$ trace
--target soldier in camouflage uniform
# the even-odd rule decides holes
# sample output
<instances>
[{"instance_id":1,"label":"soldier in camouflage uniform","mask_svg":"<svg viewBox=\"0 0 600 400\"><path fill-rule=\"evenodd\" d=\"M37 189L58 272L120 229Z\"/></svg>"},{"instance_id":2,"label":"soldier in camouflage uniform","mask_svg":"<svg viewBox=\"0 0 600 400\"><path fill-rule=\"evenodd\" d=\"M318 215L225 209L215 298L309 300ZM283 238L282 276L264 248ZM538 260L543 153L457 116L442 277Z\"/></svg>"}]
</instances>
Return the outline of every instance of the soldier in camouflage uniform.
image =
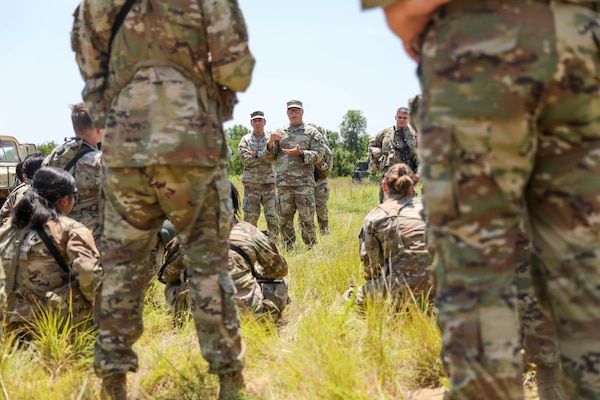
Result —
<instances>
[{"instance_id":1,"label":"soldier in camouflage uniform","mask_svg":"<svg viewBox=\"0 0 600 400\"><path fill-rule=\"evenodd\" d=\"M43 160L45 159L43 153L38 153L38 155L30 155L25 158L22 169L23 173L22 178L21 176L22 183L16 186L7 197L0 211L0 226L10 217L11 210L16 204L31 187L34 174L41 168Z\"/></svg>"},{"instance_id":2,"label":"soldier in camouflage uniform","mask_svg":"<svg viewBox=\"0 0 600 400\"><path fill-rule=\"evenodd\" d=\"M427 198L427 214L436 251L436 272L438 317L443 339L443 349L448 357L452 387L446 398L523 399L517 318L515 312L514 274L518 263L517 242L520 236L520 210L525 203L531 226L532 268L541 272L533 283L542 303L548 301L559 341L563 371L568 379L565 389L569 399L600 399L600 252L600 65L598 0L508 0L494 1L460 0L403 1L381 0L368 2L384 5L389 26L402 40L409 55L420 62L420 78L423 91L421 144L422 177Z\"/></svg>"},{"instance_id":3,"label":"soldier in camouflage uniform","mask_svg":"<svg viewBox=\"0 0 600 400\"><path fill-rule=\"evenodd\" d=\"M401 107L397 109L395 117L396 121L396 125L391 127L385 128L369 141L368 150L368 159L373 171L381 171L382 177L392 165L402 162L409 166L416 174L418 170L419 160L417 154L417 139L416 132L408 125L409 119L409 110L405 107ZM379 197L380 204L383 200L383 192L380 186Z\"/></svg>"},{"instance_id":4,"label":"soldier in camouflage uniform","mask_svg":"<svg viewBox=\"0 0 600 400\"><path fill-rule=\"evenodd\" d=\"M327 204L330 196L330 189L327 177L333 166L333 155L330 148L325 143L325 153L323 158L319 164L315 165L314 177L315 179L315 188L314 192L315 200L315 207L320 234L325 235L330 233L328 208Z\"/></svg>"},{"instance_id":5,"label":"soldier in camouflage uniform","mask_svg":"<svg viewBox=\"0 0 600 400\"><path fill-rule=\"evenodd\" d=\"M368 299L390 296L397 301L411 291L416 297L422 294L428 295L431 285L427 268L430 262L424 239L425 225L421 215L422 206L420 198L415 196L415 175L406 164L398 163L389 168L382 182L385 200L365 217L364 225L359 235L359 254L364 267L366 283L358 288L355 302L360 306L364 306Z\"/></svg>"},{"instance_id":6,"label":"soldier in camouflage uniform","mask_svg":"<svg viewBox=\"0 0 600 400\"><path fill-rule=\"evenodd\" d=\"M97 243L101 243L100 204L100 196L102 173L102 155L99 149L102 138L102 131L93 125L84 103L70 105L72 125L76 136L68 140L63 144L55 148L46 158L43 163L44 166L52 166L65 169L74 176L79 192L78 200L69 216L83 224L91 230Z\"/></svg>"},{"instance_id":7,"label":"soldier in camouflage uniform","mask_svg":"<svg viewBox=\"0 0 600 400\"><path fill-rule=\"evenodd\" d=\"M288 272L287 262L272 240L255 226L246 222L240 222L234 217L235 222L230 234L230 244L228 269L234 281L237 291L234 297L238 306L258 314L268 314L274 321L278 321L289 301L288 296L288 285L284 278ZM164 265L159 278L161 282L166 283L165 292L166 301L174 308L177 321L181 313L188 307L187 260L183 254L176 238L167 245ZM231 184L234 209L234 215L237 215L238 196L235 187Z\"/></svg>"},{"instance_id":8,"label":"soldier in camouflage uniform","mask_svg":"<svg viewBox=\"0 0 600 400\"><path fill-rule=\"evenodd\" d=\"M254 60L248 48L246 24L237 3L223 0L178 2L169 0L138 2L117 21L123 0L83 0L76 13L72 34L72 44L85 85L83 97L96 127L104 128L103 155L106 170L103 185L105 199L102 255L105 270L97 319L99 325L94 364L97 375L103 378L102 396L120 399L127 398L126 373L138 369L138 358L132 347L143 332L142 317L144 295L148 280L148 258L163 222L167 217L173 225L188 260L191 307L203 356L207 359L210 373L219 374L221 398L237 397L244 384L242 372L245 346L240 335L239 318L233 297L235 286L227 270L228 238L232 223L232 213L226 169L228 151L223 130L223 122L231 117L236 99L235 92L245 90L250 83Z\"/></svg>"},{"instance_id":9,"label":"soldier in camouflage uniform","mask_svg":"<svg viewBox=\"0 0 600 400\"><path fill-rule=\"evenodd\" d=\"M91 232L80 223L66 216L74 206L76 195L75 181L71 175L62 169L50 167L44 167L37 172L33 181L32 187L15 206L9 219L0 230L0 253L6 274L6 291L8 298L6 321L9 330L19 331L20 335L27 336L36 318L36 314L51 309L57 310L74 325L86 319L91 320L95 291L101 279L102 270L99 261L99 255ZM55 257L43 239L49 240L58 253Z\"/></svg>"},{"instance_id":10,"label":"soldier in camouflage uniform","mask_svg":"<svg viewBox=\"0 0 600 400\"><path fill-rule=\"evenodd\" d=\"M266 120L262 111L256 111L251 114L251 124L254 132L243 136L238 146L238 152L243 164L242 182L244 186L244 195L243 202L244 220L256 226L260 215L261 203L263 208L269 234L273 239L279 235L279 224L276 207L275 175L271 161L266 158L266 145L270 135L265 133Z\"/></svg>"},{"instance_id":11,"label":"soldier in camouflage uniform","mask_svg":"<svg viewBox=\"0 0 600 400\"><path fill-rule=\"evenodd\" d=\"M319 163L325 154L325 143L323 137L316 128L303 122L303 106L300 100L292 100L287 103L287 113L290 123L276 131L272 133L267 144L267 159L276 160L277 207L280 221L280 229L283 240L289 250L296 241L294 225L294 217L298 210L301 232L303 241L310 249L317 241L314 223L315 203L314 188L315 184L314 175L314 165Z\"/></svg>"}]
</instances>

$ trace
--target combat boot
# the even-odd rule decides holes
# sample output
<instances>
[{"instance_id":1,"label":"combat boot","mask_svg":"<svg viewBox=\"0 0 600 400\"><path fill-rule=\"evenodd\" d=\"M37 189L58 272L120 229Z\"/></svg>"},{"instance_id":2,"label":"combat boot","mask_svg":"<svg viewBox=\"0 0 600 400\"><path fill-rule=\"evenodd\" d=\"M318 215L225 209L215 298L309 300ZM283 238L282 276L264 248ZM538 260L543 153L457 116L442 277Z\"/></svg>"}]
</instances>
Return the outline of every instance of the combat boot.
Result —
<instances>
[{"instance_id":1,"label":"combat boot","mask_svg":"<svg viewBox=\"0 0 600 400\"><path fill-rule=\"evenodd\" d=\"M127 400L127 393L126 374L117 374L119 375L114 375L103 378L101 394L101 400Z\"/></svg>"},{"instance_id":2,"label":"combat boot","mask_svg":"<svg viewBox=\"0 0 600 400\"><path fill-rule=\"evenodd\" d=\"M242 391L245 387L244 379L241 371L234 371L236 372L219 373L220 388L218 400L235 400L242 399Z\"/></svg>"},{"instance_id":3,"label":"combat boot","mask_svg":"<svg viewBox=\"0 0 600 400\"><path fill-rule=\"evenodd\" d=\"M567 396L562 384L562 371L559 363L548 365L537 365L535 378L540 400L566 400Z\"/></svg>"}]
</instances>

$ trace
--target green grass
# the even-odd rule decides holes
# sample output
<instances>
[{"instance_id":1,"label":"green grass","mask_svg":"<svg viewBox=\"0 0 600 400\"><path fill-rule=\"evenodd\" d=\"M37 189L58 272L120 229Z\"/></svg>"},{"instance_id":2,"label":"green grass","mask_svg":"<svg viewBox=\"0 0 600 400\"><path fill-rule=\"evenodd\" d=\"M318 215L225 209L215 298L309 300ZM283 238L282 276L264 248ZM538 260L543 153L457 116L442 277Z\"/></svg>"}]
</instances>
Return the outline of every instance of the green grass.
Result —
<instances>
[{"instance_id":1,"label":"green grass","mask_svg":"<svg viewBox=\"0 0 600 400\"><path fill-rule=\"evenodd\" d=\"M341 297L350 284L357 286L363 283L362 267L358 255L358 234L365 216L378 202L378 186L371 183L352 184L348 178L330 179L331 197L329 202L331 235L320 237L318 245L308 252L301 242L286 255L290 269L290 296L292 301L286 311L279 327L248 314L242 314L243 335L247 345L245 376L249 389L247 399L403 399L414 389L441 386L444 378L439 357L441 341L431 306L421 306L419 301L408 300L403 304L368 304L366 313L360 313ZM93 330L71 331L51 319L42 323L44 336L20 348L8 337L0 349L0 399L98 399L100 380L92 373ZM144 319L145 332L135 347L141 359L139 372L127 375L130 394L137 399L201 399L216 398L218 387L217 377L206 374L207 363L202 359L192 320L175 328L170 312L163 299L163 285L154 281L148 291ZM258 224L263 229L267 226L262 216ZM241 189L240 181L234 179L235 184Z\"/></svg>"}]
</instances>

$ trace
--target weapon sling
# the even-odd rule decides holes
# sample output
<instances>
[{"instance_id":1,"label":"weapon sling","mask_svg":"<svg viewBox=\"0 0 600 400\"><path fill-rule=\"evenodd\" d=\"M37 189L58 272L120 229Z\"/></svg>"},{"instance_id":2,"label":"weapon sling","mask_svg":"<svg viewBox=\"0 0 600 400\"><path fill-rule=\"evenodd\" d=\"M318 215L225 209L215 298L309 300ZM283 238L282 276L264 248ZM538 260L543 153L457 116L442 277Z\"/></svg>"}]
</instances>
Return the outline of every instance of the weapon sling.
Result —
<instances>
[{"instance_id":1,"label":"weapon sling","mask_svg":"<svg viewBox=\"0 0 600 400\"><path fill-rule=\"evenodd\" d=\"M43 228L36 229L36 231L41 239L44 243L57 262L66 273L70 282L72 281L72 275L68 266L64 259L56 247Z\"/></svg>"},{"instance_id":2,"label":"weapon sling","mask_svg":"<svg viewBox=\"0 0 600 400\"><path fill-rule=\"evenodd\" d=\"M234 251L242 257L247 263L250 267L251 272L253 276L254 276L258 283L283 283L283 280L281 279L274 280L272 279L259 278L253 264L246 253L243 250L243 249L237 246L230 242L230 249Z\"/></svg>"}]
</instances>

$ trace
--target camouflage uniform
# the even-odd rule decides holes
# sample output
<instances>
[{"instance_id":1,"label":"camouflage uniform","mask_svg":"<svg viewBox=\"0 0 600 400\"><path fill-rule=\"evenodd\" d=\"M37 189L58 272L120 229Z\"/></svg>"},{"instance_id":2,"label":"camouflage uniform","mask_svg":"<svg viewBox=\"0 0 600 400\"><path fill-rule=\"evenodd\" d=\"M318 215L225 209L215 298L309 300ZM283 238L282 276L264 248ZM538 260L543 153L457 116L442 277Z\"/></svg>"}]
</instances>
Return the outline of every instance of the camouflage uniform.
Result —
<instances>
[{"instance_id":1,"label":"camouflage uniform","mask_svg":"<svg viewBox=\"0 0 600 400\"><path fill-rule=\"evenodd\" d=\"M297 238L294 227L294 217L297 209L298 212L303 242L310 247L317 242L316 233L314 224L315 204L314 188L315 184L314 175L314 165L320 162L325 152L325 143L321 134L315 127L302 123L296 127L289 124L278 130L283 136L281 140L275 141L270 151L267 148L267 159L277 161L275 166L277 193L277 208L280 221L280 230L286 246L291 247ZM301 154L296 156L287 154L281 151L282 148L292 149L299 144Z\"/></svg>"},{"instance_id":2,"label":"camouflage uniform","mask_svg":"<svg viewBox=\"0 0 600 400\"><path fill-rule=\"evenodd\" d=\"M101 243L101 228L99 212L100 208L100 188L102 176L102 154L100 150L86 142L80 138L73 138L56 148L46 157L41 166L52 166L62 168L66 170L72 160L82 152L86 152L78 161L67 170L75 179L79 197L69 216L85 225L89 229L91 230L97 243Z\"/></svg>"},{"instance_id":3,"label":"camouflage uniform","mask_svg":"<svg viewBox=\"0 0 600 400\"><path fill-rule=\"evenodd\" d=\"M75 324L91 317L95 291L101 279L102 269L99 262L99 255L91 232L80 223L66 216L60 216L58 221L49 221L45 224L44 229L71 270L70 277L57 262L35 230L19 230L12 226L11 218L0 229L0 252L6 275L6 291L8 299L6 322L11 329L16 329L25 324L34 320L35 314L41 307L45 308L50 307L60 311L63 316L70 315L71 323Z\"/></svg>"},{"instance_id":4,"label":"camouflage uniform","mask_svg":"<svg viewBox=\"0 0 600 400\"><path fill-rule=\"evenodd\" d=\"M319 228L321 234L330 234L328 210L327 204L330 196L330 189L327 178L320 179L317 167L315 165L315 188L314 192L315 200L315 207ZM325 145L326 152L321 162L327 164L322 167L330 171L333 165L333 156L331 151L327 145Z\"/></svg>"},{"instance_id":5,"label":"camouflage uniform","mask_svg":"<svg viewBox=\"0 0 600 400\"><path fill-rule=\"evenodd\" d=\"M410 125L403 129L397 129L393 126L384 129L369 141L368 150L368 158L369 164L376 163L383 177L391 165L402 162L406 164L416 173L418 169L419 161L417 154L417 138L416 133ZM383 203L383 191L380 184L379 193L379 201ZM407 147L408 150L407 155L407 160L403 160L403 153Z\"/></svg>"},{"instance_id":6,"label":"camouflage uniform","mask_svg":"<svg viewBox=\"0 0 600 400\"><path fill-rule=\"evenodd\" d=\"M419 197L405 197L398 195L392 195L365 217L364 225L359 235L359 254L364 267L366 283L357 290L356 301L357 305L364 305L368 298L376 298L391 293L398 299L411 291L417 296L421 293L426 293L430 288L428 265L430 261L424 240L425 224L421 217L422 204Z\"/></svg>"},{"instance_id":7,"label":"camouflage uniform","mask_svg":"<svg viewBox=\"0 0 600 400\"><path fill-rule=\"evenodd\" d=\"M252 269L243 256L234 250L229 250L229 262L228 267L238 292L234 297L238 306L248 309L255 313L260 314L267 312L277 321L280 317L288 302L287 291L287 283L283 279L288 273L287 262L270 239L253 225L246 222L238 222L233 226L230 236L231 244L240 248L252 264ZM186 285L181 283L186 281L184 270L187 266L186 258L175 243L176 239L169 246L168 261L160 279L167 284L165 288L165 295L167 302L177 310L178 304L187 304L186 300L181 300L181 294L187 297ZM172 250L176 250L176 254L170 254Z\"/></svg>"},{"instance_id":8,"label":"camouflage uniform","mask_svg":"<svg viewBox=\"0 0 600 400\"><path fill-rule=\"evenodd\" d=\"M260 208L262 203L269 234L273 238L277 237L279 233L279 223L276 208L275 174L273 170L272 162L266 158L266 146L269 136L266 132L264 136L257 136L251 133L242 137L238 147L238 153L242 160L243 168L242 182L244 186L244 195L243 202L244 220L256 226L260 215ZM255 158L250 155L251 150L257 153Z\"/></svg>"},{"instance_id":9,"label":"camouflage uniform","mask_svg":"<svg viewBox=\"0 0 600 400\"><path fill-rule=\"evenodd\" d=\"M0 210L0 225L2 225L10 216L13 208L24 195L32 186L32 179L27 179L26 181L19 184L10 192Z\"/></svg>"},{"instance_id":10,"label":"camouflage uniform","mask_svg":"<svg viewBox=\"0 0 600 400\"><path fill-rule=\"evenodd\" d=\"M438 317L443 339L443 350L448 356L452 388L447 398L523 398L518 330L513 282L518 261L517 246L521 205L525 202L532 226L532 267L541 272L534 283L543 303L548 300L557 331L563 369L569 380L569 399L600 399L600 236L600 66L598 1L495 1L455 0L440 8L433 17L421 44L420 76L423 93L421 144L422 177L427 198L427 211L436 252L436 269Z\"/></svg>"},{"instance_id":11,"label":"camouflage uniform","mask_svg":"<svg viewBox=\"0 0 600 400\"><path fill-rule=\"evenodd\" d=\"M105 270L98 315L99 331L95 351L95 368L98 375L108 379L138 369L138 359L132 347L143 332L142 315L144 295L148 280L148 257L165 217L172 223L189 261L189 276L192 310L203 355L209 363L209 372L224 375L243 369L244 345L240 335L238 314L232 296L236 289L227 270L228 239L232 220L232 207L225 165L229 156L223 131L223 120L231 116L235 91L244 90L249 85L254 62L247 46L247 33L242 14L235 2L218 1L176 2L172 1L150 2L146 0L131 9L109 48L109 39L116 14L123 1L84 1L77 13L71 39L85 84L83 97L94 124L104 129L103 154L106 172L103 184L105 199L103 261Z\"/></svg>"}]
</instances>

